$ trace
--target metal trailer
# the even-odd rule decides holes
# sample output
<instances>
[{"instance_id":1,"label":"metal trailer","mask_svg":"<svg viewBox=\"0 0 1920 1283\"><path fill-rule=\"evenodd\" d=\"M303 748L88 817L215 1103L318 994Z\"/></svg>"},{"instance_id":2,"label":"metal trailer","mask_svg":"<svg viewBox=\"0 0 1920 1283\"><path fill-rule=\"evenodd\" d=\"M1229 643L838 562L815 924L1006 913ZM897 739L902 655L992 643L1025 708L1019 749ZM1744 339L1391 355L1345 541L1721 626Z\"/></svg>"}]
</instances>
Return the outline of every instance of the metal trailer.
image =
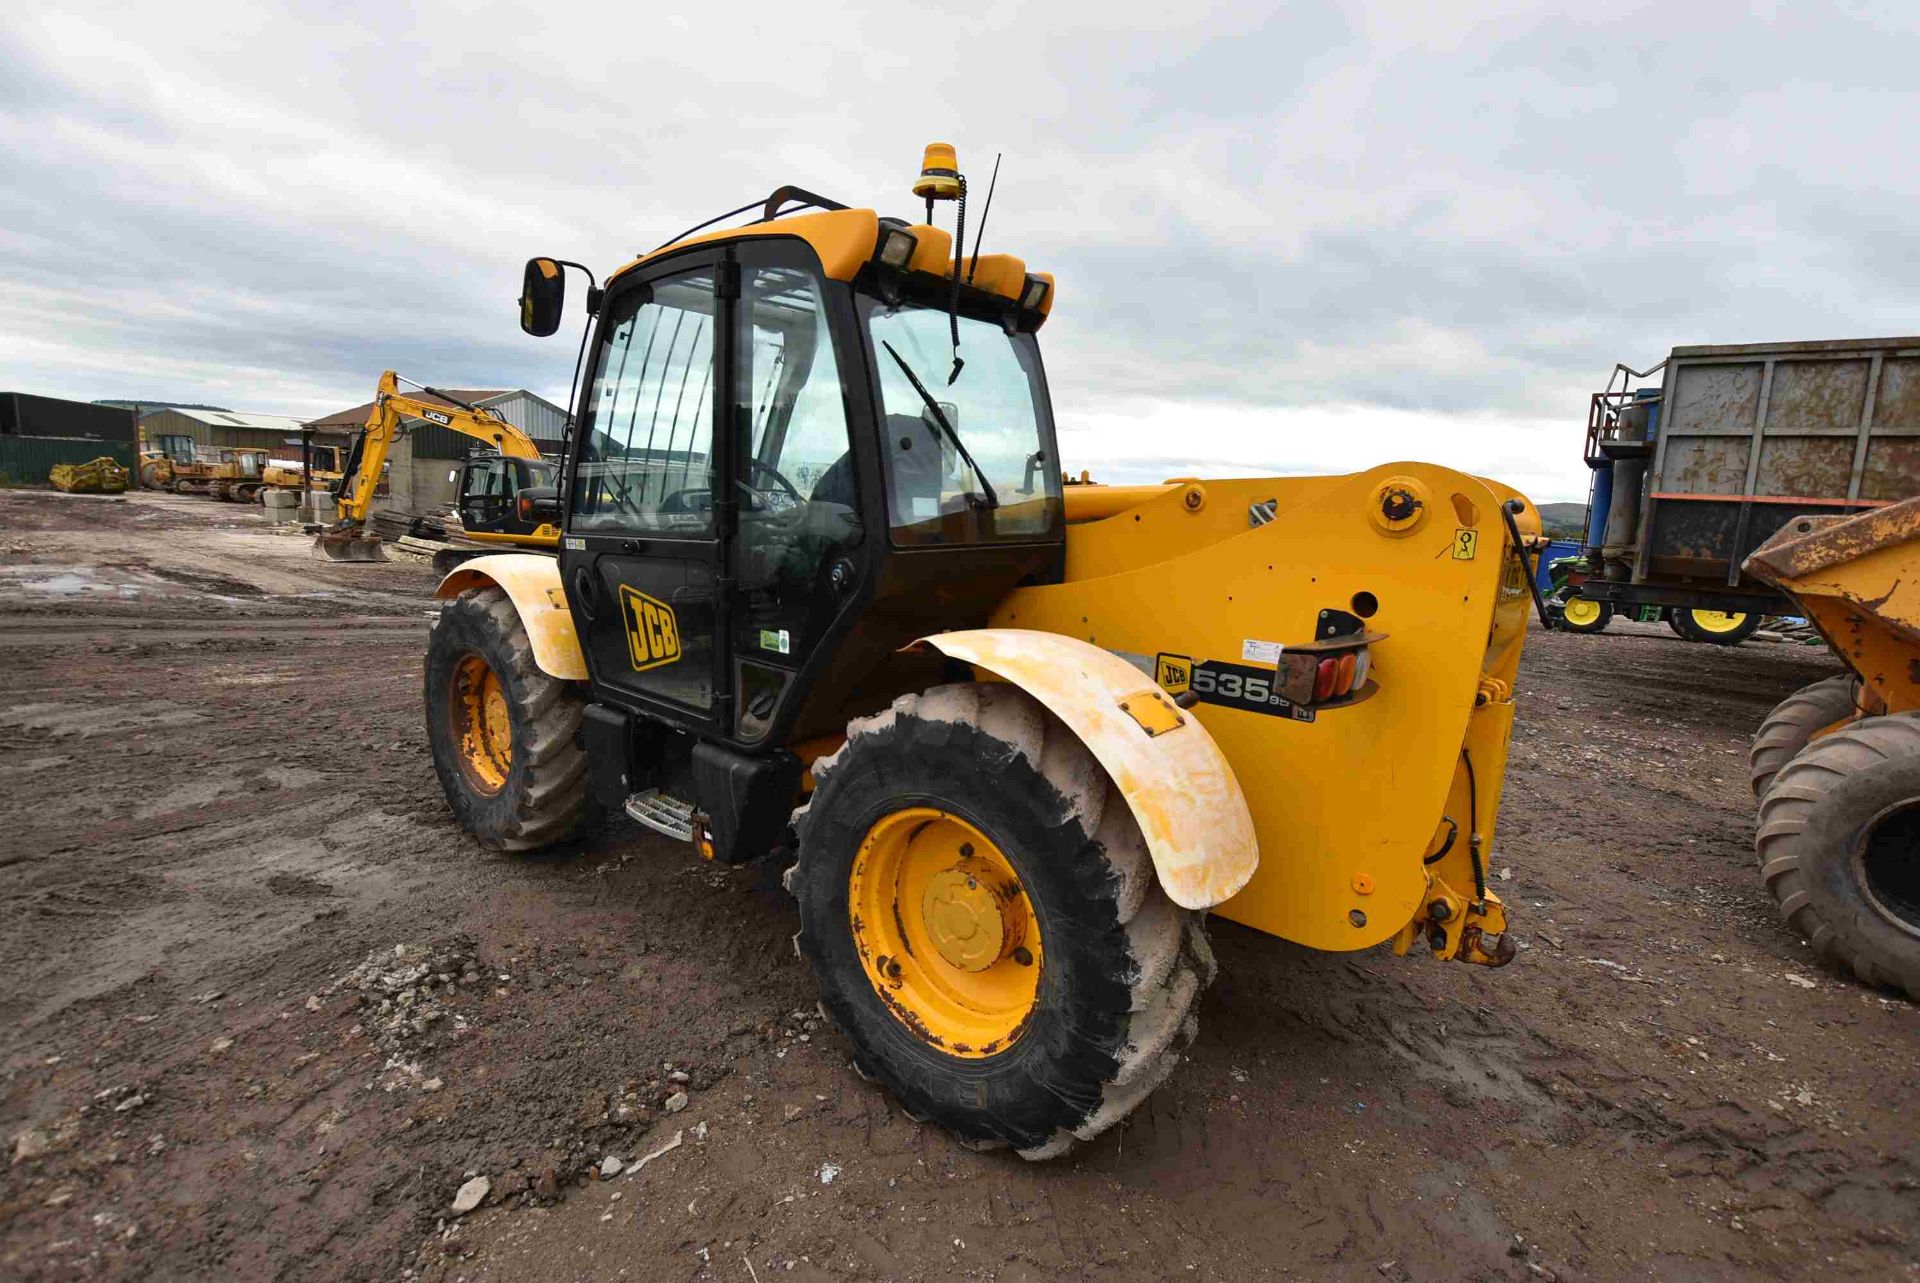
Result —
<instances>
[{"instance_id":1,"label":"metal trailer","mask_svg":"<svg viewBox=\"0 0 1920 1283\"><path fill-rule=\"evenodd\" d=\"M1606 390L1592 395L1584 456L1593 473L1585 551L1587 573L1576 580L1579 594L1599 602L1748 615L1798 613L1776 588L1742 571L1746 557L1796 517L1858 514L1920 493L1920 337L1675 347L1665 361L1644 373L1619 365ZM1659 374L1659 386L1632 387Z\"/></svg>"}]
</instances>

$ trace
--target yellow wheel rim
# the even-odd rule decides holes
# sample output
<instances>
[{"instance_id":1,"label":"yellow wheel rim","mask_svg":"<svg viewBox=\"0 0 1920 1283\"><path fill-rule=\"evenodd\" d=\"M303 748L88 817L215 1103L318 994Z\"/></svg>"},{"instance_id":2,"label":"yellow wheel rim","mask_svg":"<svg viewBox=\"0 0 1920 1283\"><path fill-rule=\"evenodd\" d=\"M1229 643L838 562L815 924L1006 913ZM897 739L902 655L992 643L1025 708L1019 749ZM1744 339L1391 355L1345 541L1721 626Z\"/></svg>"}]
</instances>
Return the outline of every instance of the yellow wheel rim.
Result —
<instances>
[{"instance_id":1,"label":"yellow wheel rim","mask_svg":"<svg viewBox=\"0 0 1920 1283\"><path fill-rule=\"evenodd\" d=\"M1744 613L1731 613L1713 610L1695 610L1690 611L1691 622L1699 629L1704 632L1717 635L1723 635L1736 631L1746 623L1748 616Z\"/></svg>"},{"instance_id":2,"label":"yellow wheel rim","mask_svg":"<svg viewBox=\"0 0 1920 1283\"><path fill-rule=\"evenodd\" d=\"M1580 626L1586 626L1597 622L1601 614L1601 607L1599 602L1582 597L1575 597L1567 600L1563 607L1563 617L1568 623Z\"/></svg>"},{"instance_id":3,"label":"yellow wheel rim","mask_svg":"<svg viewBox=\"0 0 1920 1283\"><path fill-rule=\"evenodd\" d=\"M1004 1050L1021 1036L1033 1012L1043 960L1040 926L1018 877L1002 851L973 824L943 811L921 807L896 811L875 822L861 843L850 876L850 913L853 936L867 979L895 1017L913 1033L946 1053L963 1058L983 1058Z\"/></svg>"},{"instance_id":4,"label":"yellow wheel rim","mask_svg":"<svg viewBox=\"0 0 1920 1283\"><path fill-rule=\"evenodd\" d=\"M463 774L478 793L493 795L504 787L512 765L512 741L511 718L505 692L499 678L482 657L469 653L457 662L452 677L452 690L449 702L452 738Z\"/></svg>"}]
</instances>

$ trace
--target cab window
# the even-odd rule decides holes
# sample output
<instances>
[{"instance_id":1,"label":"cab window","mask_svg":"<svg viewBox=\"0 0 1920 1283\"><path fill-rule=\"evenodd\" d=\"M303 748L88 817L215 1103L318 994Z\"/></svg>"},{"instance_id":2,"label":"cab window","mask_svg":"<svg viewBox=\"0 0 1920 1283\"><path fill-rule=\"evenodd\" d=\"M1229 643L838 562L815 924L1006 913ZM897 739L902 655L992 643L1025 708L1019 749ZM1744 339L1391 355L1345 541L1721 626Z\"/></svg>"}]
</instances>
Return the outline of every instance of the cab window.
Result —
<instances>
[{"instance_id":1,"label":"cab window","mask_svg":"<svg viewBox=\"0 0 1920 1283\"><path fill-rule=\"evenodd\" d=\"M712 478L714 293L711 268L660 279L620 295L612 304L603 333L583 422L579 461L570 491L571 529L582 531L638 531L695 538L709 537L712 529Z\"/></svg>"}]
</instances>

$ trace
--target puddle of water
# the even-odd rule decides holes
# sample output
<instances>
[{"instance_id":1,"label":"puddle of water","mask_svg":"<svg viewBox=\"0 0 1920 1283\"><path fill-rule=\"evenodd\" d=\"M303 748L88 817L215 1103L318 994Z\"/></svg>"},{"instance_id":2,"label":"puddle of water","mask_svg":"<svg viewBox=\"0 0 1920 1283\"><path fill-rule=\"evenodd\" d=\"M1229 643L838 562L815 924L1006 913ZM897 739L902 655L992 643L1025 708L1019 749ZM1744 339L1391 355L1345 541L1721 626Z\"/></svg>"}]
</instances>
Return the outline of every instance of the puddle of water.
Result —
<instances>
[{"instance_id":1,"label":"puddle of water","mask_svg":"<svg viewBox=\"0 0 1920 1283\"><path fill-rule=\"evenodd\" d=\"M28 591L54 596L70 597L89 592L109 593L124 598L139 595L139 587L129 584L106 584L79 573L62 573L34 579L22 579L19 586Z\"/></svg>"}]
</instances>

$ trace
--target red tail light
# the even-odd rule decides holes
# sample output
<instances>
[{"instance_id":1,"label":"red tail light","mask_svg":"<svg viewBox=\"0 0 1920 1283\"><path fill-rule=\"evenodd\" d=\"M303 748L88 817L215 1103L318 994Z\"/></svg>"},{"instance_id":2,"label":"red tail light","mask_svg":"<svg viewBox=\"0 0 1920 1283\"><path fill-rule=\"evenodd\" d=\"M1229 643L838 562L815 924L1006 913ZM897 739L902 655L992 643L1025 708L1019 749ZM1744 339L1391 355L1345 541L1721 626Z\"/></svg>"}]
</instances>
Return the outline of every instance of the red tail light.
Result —
<instances>
[{"instance_id":1,"label":"red tail light","mask_svg":"<svg viewBox=\"0 0 1920 1283\"><path fill-rule=\"evenodd\" d=\"M1314 702L1322 702L1332 696L1338 673L1339 661L1331 657L1322 659L1317 664L1313 696Z\"/></svg>"}]
</instances>

